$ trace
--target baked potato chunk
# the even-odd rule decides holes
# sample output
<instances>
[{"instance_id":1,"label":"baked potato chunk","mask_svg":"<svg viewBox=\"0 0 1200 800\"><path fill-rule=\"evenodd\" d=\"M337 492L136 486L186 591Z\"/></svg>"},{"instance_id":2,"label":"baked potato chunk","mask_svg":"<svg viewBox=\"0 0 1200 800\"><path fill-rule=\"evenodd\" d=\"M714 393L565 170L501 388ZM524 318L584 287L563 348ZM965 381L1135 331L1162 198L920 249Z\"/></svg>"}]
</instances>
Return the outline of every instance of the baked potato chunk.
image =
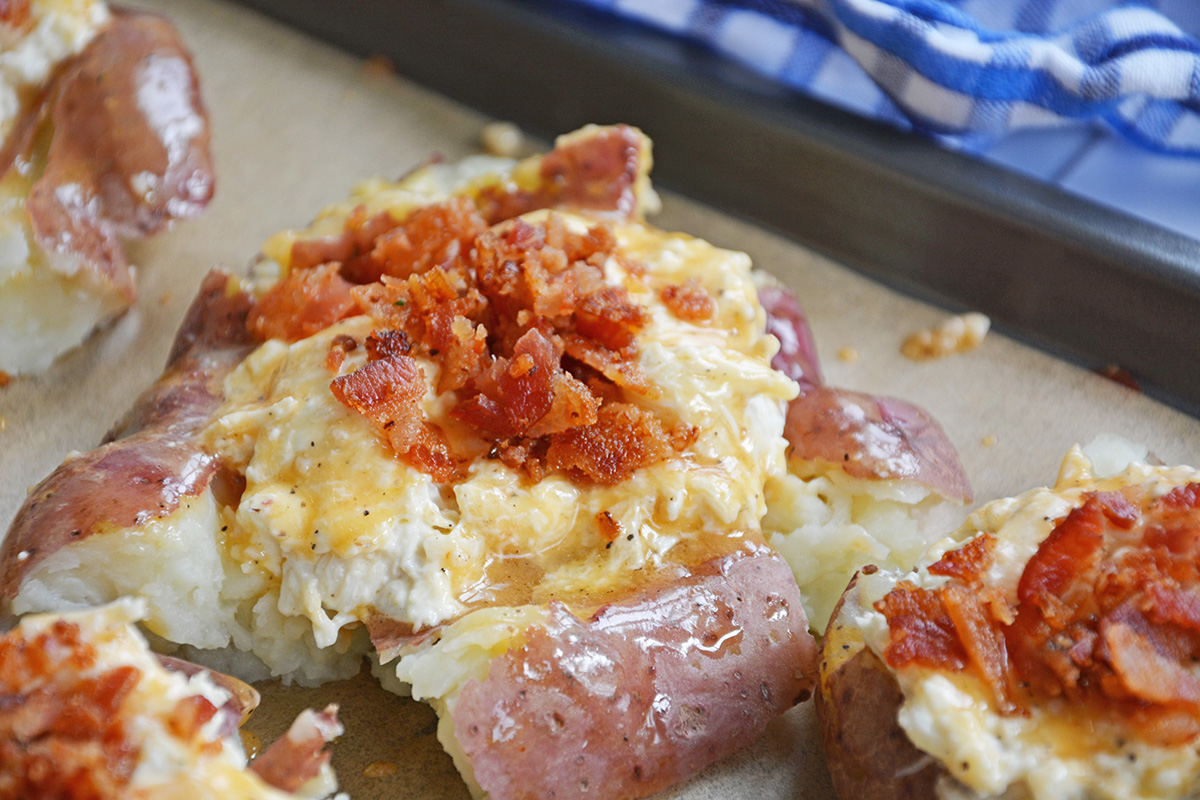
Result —
<instances>
[{"instance_id":1,"label":"baked potato chunk","mask_svg":"<svg viewBox=\"0 0 1200 800\"><path fill-rule=\"evenodd\" d=\"M1056 485L986 504L953 536L932 547L914 571L863 569L843 595L824 642L817 707L831 775L840 797L917 798L1184 798L1200 792L1200 617L1195 612L1200 594L1200 473L1189 467L1156 467L1136 461L1115 470L1096 466L1112 462L1101 447L1086 454L1077 447L1067 455Z\"/></svg>"}]
</instances>

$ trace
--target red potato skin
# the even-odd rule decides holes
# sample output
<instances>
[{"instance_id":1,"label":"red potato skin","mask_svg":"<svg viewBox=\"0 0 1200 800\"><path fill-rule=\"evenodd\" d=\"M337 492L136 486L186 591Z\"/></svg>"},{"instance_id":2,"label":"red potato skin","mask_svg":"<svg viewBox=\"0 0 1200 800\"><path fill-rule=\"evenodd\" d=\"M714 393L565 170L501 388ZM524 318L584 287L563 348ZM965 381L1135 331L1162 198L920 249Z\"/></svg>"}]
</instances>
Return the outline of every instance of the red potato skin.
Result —
<instances>
[{"instance_id":1,"label":"red potato skin","mask_svg":"<svg viewBox=\"0 0 1200 800\"><path fill-rule=\"evenodd\" d=\"M169 21L155 14L117 10L111 23L53 78L42 103L19 124L4 154L6 170L13 157L28 148L40 120L48 118L53 130L44 172L32 188L26 205L37 241L47 251L79 259L100 285L113 287L131 303L136 294L133 277L117 237L146 237L161 230L173 219L191 218L201 212L213 194L214 178L210 154L208 121L190 55Z\"/></svg>"},{"instance_id":2,"label":"red potato skin","mask_svg":"<svg viewBox=\"0 0 1200 800\"><path fill-rule=\"evenodd\" d=\"M922 408L902 400L827 386L823 383L814 338L797 294L788 288L774 283L759 290L759 298L766 312L767 332L779 339L781 347L772 360L773 367L799 383L800 393L788 406L784 435L789 440L789 458L831 464L855 478L869 480L910 480L924 485L952 502L969 503L974 495L956 448L936 420Z\"/></svg>"},{"instance_id":3,"label":"red potato skin","mask_svg":"<svg viewBox=\"0 0 1200 800\"><path fill-rule=\"evenodd\" d=\"M861 633L843 618L843 610L858 606L857 575L839 602L831 618L822 646L818 689L815 702L829 772L838 797L844 800L934 800L938 782L946 773L939 763L913 745L897 721L897 713L903 701L901 690L886 666L864 643Z\"/></svg>"},{"instance_id":4,"label":"red potato skin","mask_svg":"<svg viewBox=\"0 0 1200 800\"><path fill-rule=\"evenodd\" d=\"M172 513L184 497L201 494L218 468L217 460L200 448L196 436L222 401L222 378L257 344L247 332L246 319L252 300L244 292L228 293L229 275L217 269L207 275L181 326L162 377L141 396L126 419L110 432L103 446L65 462L31 491L0 546L0 599L7 606L17 594L24 578L47 557L70 544L84 539L106 526L124 528Z\"/></svg>"},{"instance_id":5,"label":"red potato skin","mask_svg":"<svg viewBox=\"0 0 1200 800\"><path fill-rule=\"evenodd\" d=\"M687 577L628 600L603 607L587 620L581 620L559 603L552 604L550 625L526 630L524 644L495 659L485 680L468 682L451 708L455 735L473 769L475 779L493 800L642 797L685 779L757 738L771 719L811 695L817 653L789 566L766 548L758 547L705 562Z\"/></svg>"}]
</instances>

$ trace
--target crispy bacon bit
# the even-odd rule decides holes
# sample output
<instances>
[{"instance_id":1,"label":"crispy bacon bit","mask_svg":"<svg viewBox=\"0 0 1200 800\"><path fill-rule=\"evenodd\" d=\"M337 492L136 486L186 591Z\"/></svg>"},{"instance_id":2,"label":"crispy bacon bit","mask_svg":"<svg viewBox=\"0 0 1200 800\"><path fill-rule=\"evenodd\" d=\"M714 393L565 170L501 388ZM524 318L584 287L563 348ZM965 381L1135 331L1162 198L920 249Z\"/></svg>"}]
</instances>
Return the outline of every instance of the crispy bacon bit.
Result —
<instances>
[{"instance_id":1,"label":"crispy bacon bit","mask_svg":"<svg viewBox=\"0 0 1200 800\"><path fill-rule=\"evenodd\" d=\"M901 581L896 588L875 604L875 608L887 617L892 638L884 653L888 664L896 668L912 663L961 670L968 663L964 648L955 631L955 626L938 593L917 587L909 581Z\"/></svg>"},{"instance_id":2,"label":"crispy bacon bit","mask_svg":"<svg viewBox=\"0 0 1200 800\"><path fill-rule=\"evenodd\" d=\"M964 582L973 582L993 563L996 537L988 532L976 537L960 548L948 551L936 562L927 569L932 574L953 577Z\"/></svg>"},{"instance_id":3,"label":"crispy bacon bit","mask_svg":"<svg viewBox=\"0 0 1200 800\"><path fill-rule=\"evenodd\" d=\"M1021 603L1044 603L1060 596L1071 580L1080 573L1092 568L1102 556L1104 516L1099 504L1090 498L1083 506L1072 510L1065 520L1054 529L1027 564L1018 583L1017 597Z\"/></svg>"},{"instance_id":4,"label":"crispy bacon bit","mask_svg":"<svg viewBox=\"0 0 1200 800\"><path fill-rule=\"evenodd\" d=\"M426 391L424 371L412 357L396 355L368 363L351 373L335 378L329 387L339 401L370 419L377 427L383 439L393 451L441 481L451 480L459 466L449 450L444 434L425 420L421 403Z\"/></svg>"},{"instance_id":5,"label":"crispy bacon bit","mask_svg":"<svg viewBox=\"0 0 1200 800\"><path fill-rule=\"evenodd\" d=\"M190 739L196 736L204 725L218 712L218 708L203 696L193 695L181 699L172 711L167 721L168 727L175 736L182 739ZM220 742L211 742L218 750L220 746Z\"/></svg>"},{"instance_id":6,"label":"crispy bacon bit","mask_svg":"<svg viewBox=\"0 0 1200 800\"><path fill-rule=\"evenodd\" d=\"M130 665L88 674L98 659L94 647L84 641L78 625L60 620L30 640L12 632L0 642L0 772L0 796L18 798L115 798L123 796L137 761L138 747L130 741L119 711L124 701L140 679L140 671Z\"/></svg>"},{"instance_id":7,"label":"crispy bacon bit","mask_svg":"<svg viewBox=\"0 0 1200 800\"><path fill-rule=\"evenodd\" d=\"M29 20L31 0L0 0L0 23L13 28L18 28L22 26Z\"/></svg>"},{"instance_id":8,"label":"crispy bacon bit","mask_svg":"<svg viewBox=\"0 0 1200 800\"><path fill-rule=\"evenodd\" d=\"M369 282L369 280L354 281L359 260L371 252L377 239L398 224L386 211L368 217L366 207L361 205L352 210L340 235L333 237L296 241L292 247L288 266L290 271L305 271L324 264L335 263L341 266L343 277L355 282Z\"/></svg>"},{"instance_id":9,"label":"crispy bacon bit","mask_svg":"<svg viewBox=\"0 0 1200 800\"><path fill-rule=\"evenodd\" d=\"M459 196L448 201L416 210L403 223L380 236L375 242L369 256L362 259L360 268L355 277L358 282L374 281L385 275L401 278L417 273L422 273L435 266L447 267L470 247L475 238L484 232L488 226L469 197Z\"/></svg>"},{"instance_id":10,"label":"crispy bacon bit","mask_svg":"<svg viewBox=\"0 0 1200 800\"><path fill-rule=\"evenodd\" d=\"M621 534L622 530L619 522L617 522L609 511L604 511L597 514L595 518L599 532L606 542L610 542L615 541Z\"/></svg>"},{"instance_id":11,"label":"crispy bacon bit","mask_svg":"<svg viewBox=\"0 0 1200 800\"><path fill-rule=\"evenodd\" d=\"M988 611L974 590L960 583L950 583L939 591L940 598L971 665L975 669L986 685L990 687L1001 710L1010 710L1006 687L1007 655L1003 635L992 626Z\"/></svg>"},{"instance_id":12,"label":"crispy bacon bit","mask_svg":"<svg viewBox=\"0 0 1200 800\"><path fill-rule=\"evenodd\" d=\"M668 436L661 422L651 413L631 404L611 403L601 406L596 424L590 426L577 428L552 436L547 458L548 464L552 467L598 483L615 484L624 480L637 469L661 460L669 454Z\"/></svg>"},{"instance_id":13,"label":"crispy bacon bit","mask_svg":"<svg viewBox=\"0 0 1200 800\"><path fill-rule=\"evenodd\" d=\"M596 423L599 402L581 382L561 369L551 341L533 328L518 341L511 359L498 359L478 383L480 393L457 406L451 413L457 418L502 439L531 435L536 437Z\"/></svg>"},{"instance_id":14,"label":"crispy bacon bit","mask_svg":"<svg viewBox=\"0 0 1200 800\"><path fill-rule=\"evenodd\" d=\"M412 349L412 344L402 331L385 329L372 331L366 339L366 346L370 360L376 360L401 355L408 355Z\"/></svg>"},{"instance_id":15,"label":"crispy bacon bit","mask_svg":"<svg viewBox=\"0 0 1200 800\"><path fill-rule=\"evenodd\" d=\"M668 285L660 293L661 299L670 311L679 319L690 322L707 322L715 318L717 311L716 302L696 278L689 278L683 285Z\"/></svg>"},{"instance_id":16,"label":"crispy bacon bit","mask_svg":"<svg viewBox=\"0 0 1200 800\"><path fill-rule=\"evenodd\" d=\"M347 354L357 349L359 343L354 337L344 334L337 334L332 340L326 358L327 368L334 373L338 373ZM371 341L368 337L368 347Z\"/></svg>"},{"instance_id":17,"label":"crispy bacon bit","mask_svg":"<svg viewBox=\"0 0 1200 800\"><path fill-rule=\"evenodd\" d=\"M248 323L250 332L262 340L277 338L289 342L294 342L312 335L341 320L358 313L357 302L351 292L352 285L341 276L336 265L328 264L310 270L293 271L283 280L271 287L250 312Z\"/></svg>"},{"instance_id":18,"label":"crispy bacon bit","mask_svg":"<svg viewBox=\"0 0 1200 800\"><path fill-rule=\"evenodd\" d=\"M973 668L992 691L1000 710L1013 714L1037 698L1065 697L1068 701L1122 716L1145 741L1166 745L1185 744L1200 737L1200 630L1200 484L1192 484L1154 500L1138 488L1092 494L1053 528L1028 562L1018 583L1015 606L979 581L992 546L981 536L933 565L929 571L952 579L934 591L903 583L875 606L888 618L892 638L884 657L896 668L910 662L951 670Z\"/></svg>"}]
</instances>

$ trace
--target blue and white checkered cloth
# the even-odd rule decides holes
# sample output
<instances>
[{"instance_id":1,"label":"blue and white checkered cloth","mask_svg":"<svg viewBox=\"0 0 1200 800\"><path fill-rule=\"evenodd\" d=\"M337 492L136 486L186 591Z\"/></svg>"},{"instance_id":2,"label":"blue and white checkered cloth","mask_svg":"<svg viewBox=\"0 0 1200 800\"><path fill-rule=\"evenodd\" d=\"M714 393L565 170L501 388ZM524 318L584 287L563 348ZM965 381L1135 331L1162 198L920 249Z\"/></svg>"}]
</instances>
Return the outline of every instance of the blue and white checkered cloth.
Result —
<instances>
[{"instance_id":1,"label":"blue and white checkered cloth","mask_svg":"<svg viewBox=\"0 0 1200 800\"><path fill-rule=\"evenodd\" d=\"M1200 0L1122 1L1118 0L568 0L612 12L709 47L784 84L865 115L936 136L951 145L972 151L984 148L1002 134L1019 129L1089 121L1105 123L1140 145L1166 152L1200 156Z\"/></svg>"}]
</instances>

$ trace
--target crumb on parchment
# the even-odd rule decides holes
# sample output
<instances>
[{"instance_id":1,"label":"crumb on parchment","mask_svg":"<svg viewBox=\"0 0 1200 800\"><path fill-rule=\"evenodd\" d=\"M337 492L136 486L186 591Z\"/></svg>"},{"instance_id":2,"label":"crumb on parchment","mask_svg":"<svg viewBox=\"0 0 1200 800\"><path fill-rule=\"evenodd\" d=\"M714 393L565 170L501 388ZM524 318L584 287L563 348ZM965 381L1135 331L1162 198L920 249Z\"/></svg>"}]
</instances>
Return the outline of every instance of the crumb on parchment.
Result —
<instances>
[{"instance_id":1,"label":"crumb on parchment","mask_svg":"<svg viewBox=\"0 0 1200 800\"><path fill-rule=\"evenodd\" d=\"M480 141L485 151L490 155L501 157L516 157L520 152L524 143L524 137L519 127L515 123L500 121L496 121L486 124L483 128L480 135Z\"/></svg>"},{"instance_id":2,"label":"crumb on parchment","mask_svg":"<svg viewBox=\"0 0 1200 800\"><path fill-rule=\"evenodd\" d=\"M990 328L990 318L976 311L948 317L931 330L918 331L906 339L902 346L901 351L904 356L913 360L925 360L939 358L973 349L982 342Z\"/></svg>"}]
</instances>

